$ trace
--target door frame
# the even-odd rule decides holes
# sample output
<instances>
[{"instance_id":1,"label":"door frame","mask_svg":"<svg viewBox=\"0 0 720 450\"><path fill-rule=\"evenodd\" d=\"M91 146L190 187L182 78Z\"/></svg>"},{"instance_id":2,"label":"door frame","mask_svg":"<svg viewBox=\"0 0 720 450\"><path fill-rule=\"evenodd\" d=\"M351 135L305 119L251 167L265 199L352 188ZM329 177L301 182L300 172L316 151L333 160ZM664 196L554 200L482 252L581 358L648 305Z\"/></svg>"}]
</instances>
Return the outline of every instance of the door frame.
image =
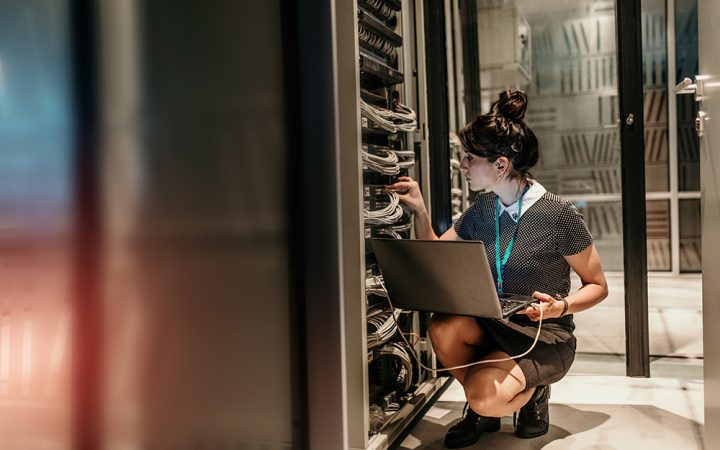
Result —
<instances>
[{"instance_id":1,"label":"door frame","mask_svg":"<svg viewBox=\"0 0 720 450\"><path fill-rule=\"evenodd\" d=\"M618 74L618 89L620 120L622 203L625 303L626 363L626 375L633 377L650 377L648 311L646 206L643 95L641 0L616 0L616 15Z\"/></svg>"}]
</instances>

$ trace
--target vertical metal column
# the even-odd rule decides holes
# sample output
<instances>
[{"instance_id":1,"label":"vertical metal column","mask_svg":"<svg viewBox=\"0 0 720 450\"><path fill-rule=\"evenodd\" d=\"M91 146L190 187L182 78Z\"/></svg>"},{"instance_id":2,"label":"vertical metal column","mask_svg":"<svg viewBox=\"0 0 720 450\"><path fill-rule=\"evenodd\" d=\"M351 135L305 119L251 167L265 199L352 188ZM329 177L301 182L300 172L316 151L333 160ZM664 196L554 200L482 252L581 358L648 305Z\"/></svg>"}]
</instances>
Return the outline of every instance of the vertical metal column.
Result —
<instances>
[{"instance_id":1,"label":"vertical metal column","mask_svg":"<svg viewBox=\"0 0 720 450\"><path fill-rule=\"evenodd\" d=\"M680 271L680 264L679 197L678 193L679 189L678 133L677 114L677 98L673 92L677 81L676 76L677 71L676 56L675 11L675 0L666 0L666 30L667 62L668 136L670 195L670 217L671 271L674 276L679 275Z\"/></svg>"},{"instance_id":2,"label":"vertical metal column","mask_svg":"<svg viewBox=\"0 0 720 450\"><path fill-rule=\"evenodd\" d=\"M480 68L479 55L477 19L477 11L476 0L460 0L459 4L461 21L463 50L464 98L466 120L470 121L478 115L482 113L481 106Z\"/></svg>"},{"instance_id":3,"label":"vertical metal column","mask_svg":"<svg viewBox=\"0 0 720 450\"><path fill-rule=\"evenodd\" d=\"M649 356L648 309L647 286L647 239L646 224L643 102L641 0L616 1L617 38L618 46L618 83L620 118L622 200L626 330L626 372L628 376L650 377Z\"/></svg>"},{"instance_id":4,"label":"vertical metal column","mask_svg":"<svg viewBox=\"0 0 720 450\"><path fill-rule=\"evenodd\" d=\"M363 210L363 177L361 147L360 85L357 1L335 1L334 6L334 54L335 98L338 160L337 166L339 196L339 241L342 260L340 275L342 280L344 353L344 387L347 430L346 444L349 449L367 447L369 432L369 398L367 332L367 317L365 287L365 249Z\"/></svg>"},{"instance_id":5,"label":"vertical metal column","mask_svg":"<svg viewBox=\"0 0 720 450\"><path fill-rule=\"evenodd\" d=\"M443 0L429 0L425 3L425 35L434 37L426 41L428 115L428 123L432 125L429 137L430 163L430 186L432 202L431 219L432 226L436 233L441 234L452 225L451 220L452 215L450 189L450 164L448 91L445 23L444 4Z\"/></svg>"},{"instance_id":6,"label":"vertical metal column","mask_svg":"<svg viewBox=\"0 0 720 450\"><path fill-rule=\"evenodd\" d=\"M337 117L336 91L337 85L334 51L336 43L333 3L321 0L304 1L282 0L286 98L288 102L287 143L293 147L288 153L291 259L293 278L291 283L294 311L298 316L298 355L300 382L299 404L295 406L295 436L299 438L299 448L346 448L346 440L344 380L344 345L341 264L339 241Z\"/></svg>"}]
</instances>

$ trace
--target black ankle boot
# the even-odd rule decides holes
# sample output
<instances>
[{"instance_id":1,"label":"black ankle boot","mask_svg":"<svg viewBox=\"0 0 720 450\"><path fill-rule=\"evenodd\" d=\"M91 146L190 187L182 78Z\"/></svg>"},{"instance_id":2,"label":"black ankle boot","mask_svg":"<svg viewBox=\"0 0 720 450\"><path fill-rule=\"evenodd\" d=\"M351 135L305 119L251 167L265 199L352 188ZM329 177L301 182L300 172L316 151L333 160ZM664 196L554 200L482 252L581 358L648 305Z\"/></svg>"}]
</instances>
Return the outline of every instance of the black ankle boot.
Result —
<instances>
[{"instance_id":1,"label":"black ankle boot","mask_svg":"<svg viewBox=\"0 0 720 450\"><path fill-rule=\"evenodd\" d=\"M521 408L516 421L515 435L521 438L532 438L541 436L547 433L549 429L549 407L548 403L550 394L550 385L538 385L534 393L526 405Z\"/></svg>"},{"instance_id":2,"label":"black ankle boot","mask_svg":"<svg viewBox=\"0 0 720 450\"><path fill-rule=\"evenodd\" d=\"M501 426L500 418L488 417L484 417L479 415L472 410L466 402L463 412L463 418L449 429L445 437L444 445L448 448L460 448L472 445L478 441L483 432L494 432L499 430Z\"/></svg>"}]
</instances>

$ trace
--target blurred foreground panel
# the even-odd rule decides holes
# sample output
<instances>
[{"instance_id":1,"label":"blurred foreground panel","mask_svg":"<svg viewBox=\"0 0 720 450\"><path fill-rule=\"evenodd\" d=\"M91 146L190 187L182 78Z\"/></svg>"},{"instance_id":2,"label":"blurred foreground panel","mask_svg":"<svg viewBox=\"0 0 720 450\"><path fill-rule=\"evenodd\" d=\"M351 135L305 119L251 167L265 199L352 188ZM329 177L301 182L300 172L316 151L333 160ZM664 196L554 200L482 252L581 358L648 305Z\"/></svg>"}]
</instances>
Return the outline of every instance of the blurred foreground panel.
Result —
<instances>
[{"instance_id":1,"label":"blurred foreground panel","mask_svg":"<svg viewBox=\"0 0 720 450\"><path fill-rule=\"evenodd\" d=\"M0 4L0 449L71 449L70 421L71 417L71 312L72 250L71 243L72 219L72 104L68 4L66 0L46 1L3 0Z\"/></svg>"}]
</instances>

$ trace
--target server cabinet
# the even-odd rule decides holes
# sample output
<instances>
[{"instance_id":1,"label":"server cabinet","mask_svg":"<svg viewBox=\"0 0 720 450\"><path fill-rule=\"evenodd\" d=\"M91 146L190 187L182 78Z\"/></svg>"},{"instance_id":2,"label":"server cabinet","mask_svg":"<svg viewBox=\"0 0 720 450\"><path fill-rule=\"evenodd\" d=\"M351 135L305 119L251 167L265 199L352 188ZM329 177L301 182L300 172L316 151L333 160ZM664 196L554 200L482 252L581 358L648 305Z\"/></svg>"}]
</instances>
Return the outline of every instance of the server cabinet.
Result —
<instances>
[{"instance_id":1,"label":"server cabinet","mask_svg":"<svg viewBox=\"0 0 720 450\"><path fill-rule=\"evenodd\" d=\"M336 3L336 52L338 124L340 209L344 307L347 424L348 446L352 449L384 449L396 442L416 416L440 390L447 380L420 368L412 353L416 354L428 365L433 363L433 356L426 338L426 315L389 309L379 278L381 273L375 261L369 239L373 237L412 238L412 217L384 187L400 175L410 175L421 181L424 192L428 192L428 161L422 2L391 0L358 0ZM403 341L399 333L404 333L412 348Z\"/></svg>"}]
</instances>

